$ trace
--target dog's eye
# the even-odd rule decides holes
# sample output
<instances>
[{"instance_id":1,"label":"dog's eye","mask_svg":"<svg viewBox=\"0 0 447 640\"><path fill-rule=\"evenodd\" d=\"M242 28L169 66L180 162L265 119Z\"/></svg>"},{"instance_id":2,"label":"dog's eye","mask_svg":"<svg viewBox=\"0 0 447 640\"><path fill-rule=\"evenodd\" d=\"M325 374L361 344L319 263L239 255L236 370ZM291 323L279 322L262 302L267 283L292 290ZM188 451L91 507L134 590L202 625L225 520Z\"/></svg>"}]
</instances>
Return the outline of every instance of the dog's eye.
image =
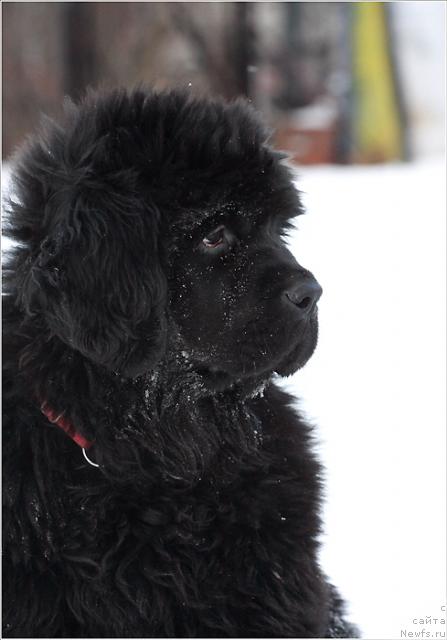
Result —
<instances>
[{"instance_id":1,"label":"dog's eye","mask_svg":"<svg viewBox=\"0 0 447 640\"><path fill-rule=\"evenodd\" d=\"M208 249L213 249L222 245L226 243L225 228L224 226L220 226L214 230L204 238L202 239L201 244Z\"/></svg>"},{"instance_id":2,"label":"dog's eye","mask_svg":"<svg viewBox=\"0 0 447 640\"><path fill-rule=\"evenodd\" d=\"M219 225L202 238L197 247L201 252L213 257L218 256L222 257L237 244L237 238L232 231L230 231L225 225Z\"/></svg>"}]
</instances>

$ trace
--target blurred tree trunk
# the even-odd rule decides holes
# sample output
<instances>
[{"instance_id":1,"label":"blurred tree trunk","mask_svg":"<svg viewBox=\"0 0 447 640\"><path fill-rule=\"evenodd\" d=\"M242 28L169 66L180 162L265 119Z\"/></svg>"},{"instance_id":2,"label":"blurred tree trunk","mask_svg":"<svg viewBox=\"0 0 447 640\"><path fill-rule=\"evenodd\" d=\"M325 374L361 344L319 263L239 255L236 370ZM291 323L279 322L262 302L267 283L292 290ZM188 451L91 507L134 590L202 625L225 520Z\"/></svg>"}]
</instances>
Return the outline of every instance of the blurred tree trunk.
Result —
<instances>
[{"instance_id":1,"label":"blurred tree trunk","mask_svg":"<svg viewBox=\"0 0 447 640\"><path fill-rule=\"evenodd\" d=\"M252 22L253 9L253 5L247 2L234 3L234 40L232 50L230 45L230 52L233 65L233 71L235 79L235 84L233 88L235 94L249 97L251 94L251 70L254 65L255 59L255 53L254 48L255 34Z\"/></svg>"},{"instance_id":2,"label":"blurred tree trunk","mask_svg":"<svg viewBox=\"0 0 447 640\"><path fill-rule=\"evenodd\" d=\"M65 73L64 82L64 92L75 98L79 98L84 92L86 87L94 84L97 80L97 66L96 13L96 3L82 2L68 2L63 5L61 29L63 33Z\"/></svg>"}]
</instances>

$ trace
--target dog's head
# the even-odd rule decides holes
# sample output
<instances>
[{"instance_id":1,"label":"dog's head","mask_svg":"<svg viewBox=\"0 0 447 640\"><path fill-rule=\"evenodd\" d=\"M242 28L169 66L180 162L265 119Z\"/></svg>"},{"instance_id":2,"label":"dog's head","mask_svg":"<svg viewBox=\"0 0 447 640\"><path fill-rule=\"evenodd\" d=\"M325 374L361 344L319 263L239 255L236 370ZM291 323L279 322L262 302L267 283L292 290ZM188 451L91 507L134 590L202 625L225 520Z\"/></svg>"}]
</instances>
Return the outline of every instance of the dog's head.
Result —
<instances>
[{"instance_id":1,"label":"dog's head","mask_svg":"<svg viewBox=\"0 0 447 640\"><path fill-rule=\"evenodd\" d=\"M179 91L159 94L141 90L89 95L79 106L67 105L63 126L49 125L44 136L31 142L18 164L10 234L23 244L16 257L16 303L48 332L99 365L132 377L153 369L164 354L170 331L177 331L194 367L239 378L274 372L289 374L305 363L314 350L317 334L316 304L322 290L311 274L300 266L285 246L284 239L292 218L302 212L299 197L282 155L268 147L266 132L251 109L241 102L231 104L190 98Z\"/></svg>"}]
</instances>

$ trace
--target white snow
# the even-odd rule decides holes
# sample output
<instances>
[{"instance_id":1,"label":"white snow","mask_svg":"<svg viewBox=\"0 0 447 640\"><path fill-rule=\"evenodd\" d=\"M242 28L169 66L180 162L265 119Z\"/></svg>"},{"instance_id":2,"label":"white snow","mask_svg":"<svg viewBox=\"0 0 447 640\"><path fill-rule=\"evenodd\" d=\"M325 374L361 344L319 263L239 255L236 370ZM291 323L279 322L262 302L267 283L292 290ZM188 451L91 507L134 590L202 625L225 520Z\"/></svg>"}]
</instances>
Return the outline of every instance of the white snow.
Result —
<instances>
[{"instance_id":1,"label":"white snow","mask_svg":"<svg viewBox=\"0 0 447 640\"><path fill-rule=\"evenodd\" d=\"M403 637L400 631L421 632L423 625L412 622L415 617L447 617L440 610L445 601L445 275L445 165L443 159L421 163L349 168L326 167L302 169L297 184L304 194L308 215L297 220L300 231L292 236L290 246L298 261L315 273L324 290L320 303L320 335L318 348L308 365L283 384L303 399L300 405L317 425L321 456L327 471L327 495L324 513L326 534L320 563L350 603L351 619L360 626L365 638L389 640ZM446 627L426 624L425 631L446 631Z\"/></svg>"},{"instance_id":2,"label":"white snow","mask_svg":"<svg viewBox=\"0 0 447 640\"><path fill-rule=\"evenodd\" d=\"M320 564L350 603L351 619L360 625L364 638L389 640L403 637L402 632L421 632L423 625L411 622L416 618L446 617L440 609L445 597L445 289L445 165L443 159L419 163L366 167L326 167L301 169L298 184L304 195L309 214L298 221L299 231L291 237L291 246L300 263L312 270L325 289L320 304L320 337L317 351L306 367L283 383L302 399L301 406L317 426L321 457L327 469L324 542ZM429 624L424 629L445 632L445 626Z\"/></svg>"}]
</instances>

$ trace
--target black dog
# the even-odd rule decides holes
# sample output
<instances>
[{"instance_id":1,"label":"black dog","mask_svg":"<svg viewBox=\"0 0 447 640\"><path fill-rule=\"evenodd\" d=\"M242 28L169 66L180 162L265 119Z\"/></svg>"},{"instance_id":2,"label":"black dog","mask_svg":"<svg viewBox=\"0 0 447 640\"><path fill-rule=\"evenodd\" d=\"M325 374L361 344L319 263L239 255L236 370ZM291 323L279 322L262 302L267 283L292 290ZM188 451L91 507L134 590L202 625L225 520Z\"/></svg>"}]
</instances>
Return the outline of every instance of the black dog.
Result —
<instances>
[{"instance_id":1,"label":"black dog","mask_svg":"<svg viewBox=\"0 0 447 640\"><path fill-rule=\"evenodd\" d=\"M11 637L352 637L356 630L343 620L343 604L322 573L317 560L320 519L320 467L313 453L310 429L291 407L292 399L272 384L272 374L288 375L304 365L313 352L317 338L316 304L322 291L310 273L297 264L281 239L302 207L282 155L268 147L266 133L251 110L244 105L191 99L179 92L159 94L138 90L89 95L79 106L67 104L64 125L48 124L45 131L26 145L15 171L7 230L17 246L7 266L4 320L4 635Z\"/></svg>"}]
</instances>

